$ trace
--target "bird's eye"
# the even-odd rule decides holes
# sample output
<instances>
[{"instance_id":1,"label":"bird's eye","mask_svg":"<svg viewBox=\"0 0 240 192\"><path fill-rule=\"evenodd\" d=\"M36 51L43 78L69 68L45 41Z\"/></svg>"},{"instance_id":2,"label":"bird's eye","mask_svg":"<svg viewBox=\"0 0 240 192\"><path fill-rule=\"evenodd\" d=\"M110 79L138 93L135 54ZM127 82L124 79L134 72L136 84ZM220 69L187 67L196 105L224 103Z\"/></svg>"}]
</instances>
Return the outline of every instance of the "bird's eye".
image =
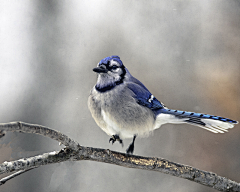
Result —
<instances>
[{"instance_id":1,"label":"bird's eye","mask_svg":"<svg viewBox=\"0 0 240 192\"><path fill-rule=\"evenodd\" d=\"M118 66L114 65L112 67L113 71L114 70L118 68Z\"/></svg>"}]
</instances>

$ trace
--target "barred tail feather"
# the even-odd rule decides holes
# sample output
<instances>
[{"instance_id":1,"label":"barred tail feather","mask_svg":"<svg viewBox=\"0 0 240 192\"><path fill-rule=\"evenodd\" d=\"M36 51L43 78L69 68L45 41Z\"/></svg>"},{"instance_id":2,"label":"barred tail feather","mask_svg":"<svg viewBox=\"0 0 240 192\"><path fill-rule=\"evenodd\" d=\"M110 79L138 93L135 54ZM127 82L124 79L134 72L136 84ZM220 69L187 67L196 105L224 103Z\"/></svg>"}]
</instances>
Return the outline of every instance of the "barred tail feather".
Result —
<instances>
[{"instance_id":1,"label":"barred tail feather","mask_svg":"<svg viewBox=\"0 0 240 192\"><path fill-rule=\"evenodd\" d=\"M164 108L157 111L156 110L157 116L155 128L155 129L160 127L162 124L169 123L186 123L201 127L201 128L205 129L214 133L221 133L228 132L228 129L233 128L235 123L236 125L238 122L234 120L229 119L218 116L216 116L205 114L190 112L185 111L175 110Z\"/></svg>"},{"instance_id":2,"label":"barred tail feather","mask_svg":"<svg viewBox=\"0 0 240 192\"><path fill-rule=\"evenodd\" d=\"M228 128L229 129L234 127L234 124L227 122L223 122L218 120L208 119L197 119L196 121L193 119L189 120L186 120L185 122L190 124L195 125L212 132L215 133L221 133L228 132ZM200 120L200 124L199 122Z\"/></svg>"}]
</instances>

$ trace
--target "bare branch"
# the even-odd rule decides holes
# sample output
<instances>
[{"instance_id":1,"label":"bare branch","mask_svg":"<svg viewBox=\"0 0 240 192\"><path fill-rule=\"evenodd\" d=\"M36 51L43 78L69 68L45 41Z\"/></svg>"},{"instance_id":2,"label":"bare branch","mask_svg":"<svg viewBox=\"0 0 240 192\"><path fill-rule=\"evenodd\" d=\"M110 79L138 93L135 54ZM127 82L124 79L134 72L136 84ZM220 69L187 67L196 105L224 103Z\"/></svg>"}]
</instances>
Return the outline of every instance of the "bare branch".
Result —
<instances>
[{"instance_id":1,"label":"bare branch","mask_svg":"<svg viewBox=\"0 0 240 192\"><path fill-rule=\"evenodd\" d=\"M169 161L165 159L153 157L145 157L141 156L129 155L122 153L117 152L106 149L93 148L80 146L79 144L68 144L68 142L63 143L59 138L60 137L54 135L54 139L61 142L69 147L58 152L52 152L37 156L4 163L0 164L0 174L15 171L24 170L48 164L57 163L65 161L73 161L88 160L101 162L113 164L129 168L145 169L151 171L157 171L163 173L169 174L175 176L199 183L203 185L211 187L220 191L229 191L233 192L240 191L240 184L236 182L223 177L217 175L217 174L201 170L185 165ZM57 132L60 136L64 135L59 132L37 125L33 125L22 123L21 127L24 127L24 129L20 128L22 132L31 133L35 133L40 134L52 138L52 133ZM0 124L0 130L9 131L16 131L17 123L11 123L11 126L4 124ZM42 131L41 133L35 131L31 126L36 127L41 127L41 129L48 131L46 135L46 131ZM77 143L65 136L67 138L72 142Z\"/></svg>"},{"instance_id":2,"label":"bare branch","mask_svg":"<svg viewBox=\"0 0 240 192\"><path fill-rule=\"evenodd\" d=\"M6 183L8 180L13 179L13 178L18 176L22 174L35 168L35 167L28 169L19 171L15 173L1 179L0 182L0 186Z\"/></svg>"},{"instance_id":3,"label":"bare branch","mask_svg":"<svg viewBox=\"0 0 240 192\"><path fill-rule=\"evenodd\" d=\"M11 122L9 123L1 123L0 126L0 138L4 136L4 132L10 131L11 132L15 132L32 133L37 134L48 137L57 141L70 148L74 150L78 150L80 146L77 142L65 135L60 132L49 128L44 126L34 124L30 124L22 122Z\"/></svg>"}]
</instances>

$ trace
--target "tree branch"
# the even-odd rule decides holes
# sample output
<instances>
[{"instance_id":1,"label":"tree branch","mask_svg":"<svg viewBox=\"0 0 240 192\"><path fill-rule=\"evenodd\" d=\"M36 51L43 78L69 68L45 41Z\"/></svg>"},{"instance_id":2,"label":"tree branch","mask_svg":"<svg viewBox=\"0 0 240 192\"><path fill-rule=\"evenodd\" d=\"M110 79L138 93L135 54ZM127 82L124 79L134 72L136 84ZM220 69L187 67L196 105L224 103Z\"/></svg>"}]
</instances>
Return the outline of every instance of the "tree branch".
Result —
<instances>
[{"instance_id":1,"label":"tree branch","mask_svg":"<svg viewBox=\"0 0 240 192\"><path fill-rule=\"evenodd\" d=\"M217 174L201 170L188 166L166 160L167 159L152 157L145 157L141 156L129 155L105 149L94 148L81 146L76 142L69 138L65 135L59 132L42 126L36 125L27 124L27 123L16 122L12 123L0 124L0 130L5 132L8 131L15 131L29 133L35 133L49 137L63 143L63 144L68 147L57 152L56 151L37 156L4 163L0 164L0 174L16 171L39 167L39 166L66 161L73 161L88 160L101 162L113 164L129 168L146 169L144 170L156 171L168 174L193 181L201 184L207 186L211 187L220 191L232 191L230 192L240 191L240 184L236 182L223 177L217 175Z\"/></svg>"},{"instance_id":2,"label":"tree branch","mask_svg":"<svg viewBox=\"0 0 240 192\"><path fill-rule=\"evenodd\" d=\"M31 133L37 134L48 137L55 140L68 147L74 150L78 150L80 147L79 143L70 138L64 134L63 134L60 132L49 128L44 126L34 124L30 124L22 122L11 122L9 123L0 123L0 138L4 136L6 131L7 133L8 131L12 132L16 132Z\"/></svg>"},{"instance_id":3,"label":"tree branch","mask_svg":"<svg viewBox=\"0 0 240 192\"><path fill-rule=\"evenodd\" d=\"M0 180L0 186L4 184L9 180L22 174L35 168L36 168L38 167L35 167L31 168L24 170L19 171L13 174L3 178Z\"/></svg>"}]
</instances>

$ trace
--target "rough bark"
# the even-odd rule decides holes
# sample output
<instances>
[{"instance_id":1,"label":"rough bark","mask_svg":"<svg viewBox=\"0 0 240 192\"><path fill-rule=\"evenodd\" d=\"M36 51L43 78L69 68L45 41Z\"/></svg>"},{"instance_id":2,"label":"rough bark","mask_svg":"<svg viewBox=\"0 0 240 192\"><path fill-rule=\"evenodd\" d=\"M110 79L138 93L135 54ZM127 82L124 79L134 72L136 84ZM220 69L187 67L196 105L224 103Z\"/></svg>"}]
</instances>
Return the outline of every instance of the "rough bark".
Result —
<instances>
[{"instance_id":1,"label":"rough bark","mask_svg":"<svg viewBox=\"0 0 240 192\"><path fill-rule=\"evenodd\" d=\"M204 171L193 167L173 162L162 158L137 156L135 155L128 155L124 153L115 152L108 149L103 149L80 146L77 142L71 139L67 136L59 132L43 126L30 124L19 122L11 122L13 123L0 124L0 135L8 131L13 131L28 133L36 133L53 139L60 142L66 146L64 149L32 157L21 159L0 164L0 174L16 171L18 171L17 173L10 175L8 179L3 180L5 182L14 177L27 171L30 169L39 167L39 166L66 161L72 161L89 160L113 164L129 168L145 169L151 171L156 171L172 175L205 185L221 191L229 191L233 192L240 191L240 183L231 180L211 172ZM25 171L18 172L23 169ZM0 179L1 185L2 183Z\"/></svg>"}]
</instances>

